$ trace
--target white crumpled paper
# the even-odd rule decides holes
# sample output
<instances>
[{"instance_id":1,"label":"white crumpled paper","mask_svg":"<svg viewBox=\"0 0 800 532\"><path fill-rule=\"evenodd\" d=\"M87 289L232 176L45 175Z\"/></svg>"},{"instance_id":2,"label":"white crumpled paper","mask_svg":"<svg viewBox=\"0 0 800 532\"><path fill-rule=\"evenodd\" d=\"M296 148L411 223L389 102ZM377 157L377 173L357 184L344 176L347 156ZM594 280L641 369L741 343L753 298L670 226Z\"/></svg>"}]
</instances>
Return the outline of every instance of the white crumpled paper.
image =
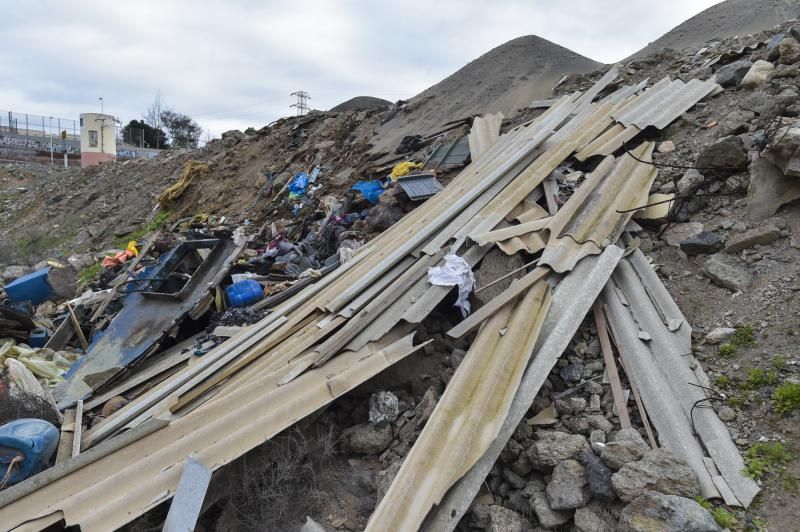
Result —
<instances>
[{"instance_id":1,"label":"white crumpled paper","mask_svg":"<svg viewBox=\"0 0 800 532\"><path fill-rule=\"evenodd\" d=\"M428 280L432 285L443 286L458 286L459 292L456 306L461 309L464 318L470 313L470 305L468 298L474 287L475 283L475 279L470 266L463 258L453 254L449 254L444 257L445 262L443 266L432 267L428 269Z\"/></svg>"}]
</instances>

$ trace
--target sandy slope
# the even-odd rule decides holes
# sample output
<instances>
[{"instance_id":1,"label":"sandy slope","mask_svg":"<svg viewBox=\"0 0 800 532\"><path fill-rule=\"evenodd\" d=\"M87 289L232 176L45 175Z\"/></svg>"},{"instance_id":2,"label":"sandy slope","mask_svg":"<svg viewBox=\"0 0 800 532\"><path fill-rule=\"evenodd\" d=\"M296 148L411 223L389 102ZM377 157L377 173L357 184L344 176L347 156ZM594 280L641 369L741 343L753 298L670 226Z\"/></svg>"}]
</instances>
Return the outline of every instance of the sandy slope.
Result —
<instances>
[{"instance_id":1,"label":"sandy slope","mask_svg":"<svg viewBox=\"0 0 800 532\"><path fill-rule=\"evenodd\" d=\"M400 113L381 127L374 152L394 151L404 135L431 133L448 121L481 113L502 111L507 117L537 99L545 99L550 96L552 87L564 74L590 72L603 65L568 49L536 36L525 36L510 41L491 50L409 101L408 112Z\"/></svg>"},{"instance_id":2,"label":"sandy slope","mask_svg":"<svg viewBox=\"0 0 800 532\"><path fill-rule=\"evenodd\" d=\"M800 0L727 0L707 9L677 26L627 59L643 56L663 48L672 48L676 50L687 48L700 48L705 43L713 39L743 36L764 31L787 20L800 16Z\"/></svg>"}]
</instances>

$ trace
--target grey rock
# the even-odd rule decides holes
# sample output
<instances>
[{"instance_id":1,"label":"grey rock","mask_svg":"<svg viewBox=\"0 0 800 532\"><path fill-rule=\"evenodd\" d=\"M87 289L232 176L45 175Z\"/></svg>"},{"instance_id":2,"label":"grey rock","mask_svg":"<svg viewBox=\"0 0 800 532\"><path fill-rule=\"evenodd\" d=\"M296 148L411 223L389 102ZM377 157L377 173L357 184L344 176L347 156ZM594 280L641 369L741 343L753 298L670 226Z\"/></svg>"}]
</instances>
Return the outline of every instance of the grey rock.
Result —
<instances>
[{"instance_id":1,"label":"grey rock","mask_svg":"<svg viewBox=\"0 0 800 532\"><path fill-rule=\"evenodd\" d=\"M571 459L577 457L581 451L589 449L589 444L584 436L557 431L537 431L538 438L531 446L528 450L528 457L531 463L535 467L540 467L550 468L554 467L564 460Z\"/></svg>"},{"instance_id":2,"label":"grey rock","mask_svg":"<svg viewBox=\"0 0 800 532\"><path fill-rule=\"evenodd\" d=\"M748 162L747 154L742 139L736 136L728 136L722 138L711 144L704 147L699 156L695 165L704 175L710 173L721 176L727 176L742 170L747 166Z\"/></svg>"},{"instance_id":3,"label":"grey rock","mask_svg":"<svg viewBox=\"0 0 800 532\"><path fill-rule=\"evenodd\" d=\"M736 332L736 328L724 327L716 327L709 332L705 337L705 342L713 345L720 344L728 339Z\"/></svg>"},{"instance_id":4,"label":"grey rock","mask_svg":"<svg viewBox=\"0 0 800 532\"><path fill-rule=\"evenodd\" d=\"M520 491L516 491L508 494L507 506L511 509L523 515L526 515L530 514L530 504L528 499L524 497Z\"/></svg>"},{"instance_id":5,"label":"grey rock","mask_svg":"<svg viewBox=\"0 0 800 532\"><path fill-rule=\"evenodd\" d=\"M592 430L589 438L590 444L599 443L606 444L606 433L603 431L598 429L596 430Z\"/></svg>"},{"instance_id":6,"label":"grey rock","mask_svg":"<svg viewBox=\"0 0 800 532\"><path fill-rule=\"evenodd\" d=\"M778 46L779 54L779 63L787 65L797 63L800 59L800 42L792 37L785 37Z\"/></svg>"},{"instance_id":7,"label":"grey rock","mask_svg":"<svg viewBox=\"0 0 800 532\"><path fill-rule=\"evenodd\" d=\"M612 475L612 482L615 490L620 499L626 502L631 501L648 491L656 491L666 494L693 497L699 494L699 485L697 475L686 462L669 451L658 447L647 452L641 460L626 464L617 472Z\"/></svg>"},{"instance_id":8,"label":"grey rock","mask_svg":"<svg viewBox=\"0 0 800 532\"><path fill-rule=\"evenodd\" d=\"M800 198L800 179L789 178L779 169L764 157L754 157L749 167L750 177L748 188L746 213L751 221L762 221L771 217L784 205Z\"/></svg>"},{"instance_id":9,"label":"grey rock","mask_svg":"<svg viewBox=\"0 0 800 532\"><path fill-rule=\"evenodd\" d=\"M735 292L747 290L753 284L753 277L748 271L734 264L731 259L721 254L714 254L705 263L703 267L703 272L716 284Z\"/></svg>"},{"instance_id":10,"label":"grey rock","mask_svg":"<svg viewBox=\"0 0 800 532\"><path fill-rule=\"evenodd\" d=\"M394 479L401 468L402 462L396 461L391 464L388 468L376 474L376 483L377 487L376 494L376 504L382 500L382 499L388 491Z\"/></svg>"},{"instance_id":11,"label":"grey rock","mask_svg":"<svg viewBox=\"0 0 800 532\"><path fill-rule=\"evenodd\" d=\"M513 488L519 490L525 488L527 481L523 478L507 468L504 468L502 476L505 481Z\"/></svg>"},{"instance_id":12,"label":"grey rock","mask_svg":"<svg viewBox=\"0 0 800 532\"><path fill-rule=\"evenodd\" d=\"M644 439L638 431L634 428L625 428L627 429L622 429L615 433L611 439L611 441L616 442L630 442L639 443L643 445L647 445Z\"/></svg>"},{"instance_id":13,"label":"grey rock","mask_svg":"<svg viewBox=\"0 0 800 532\"><path fill-rule=\"evenodd\" d=\"M370 209L366 220L368 232L380 232L384 231L396 223L399 219L403 217L404 213L397 205L391 205L381 201Z\"/></svg>"},{"instance_id":14,"label":"grey rock","mask_svg":"<svg viewBox=\"0 0 800 532\"><path fill-rule=\"evenodd\" d=\"M585 398L581 397L571 397L568 401L573 412L578 413L582 412L587 406L587 402Z\"/></svg>"},{"instance_id":15,"label":"grey rock","mask_svg":"<svg viewBox=\"0 0 800 532\"><path fill-rule=\"evenodd\" d=\"M527 476L532 470L532 466L526 454L522 453L517 459L509 464L509 468L515 473L520 476L523 477Z\"/></svg>"},{"instance_id":16,"label":"grey rock","mask_svg":"<svg viewBox=\"0 0 800 532\"><path fill-rule=\"evenodd\" d=\"M725 422L732 421L736 418L736 414L733 408L724 404L723 406L720 406L717 412L719 419Z\"/></svg>"},{"instance_id":17,"label":"grey rock","mask_svg":"<svg viewBox=\"0 0 800 532\"><path fill-rule=\"evenodd\" d=\"M379 426L368 424L362 424L349 428L344 436L350 450L355 453L372 455L379 454L388 448L393 439L392 429L390 425Z\"/></svg>"},{"instance_id":18,"label":"grey rock","mask_svg":"<svg viewBox=\"0 0 800 532\"><path fill-rule=\"evenodd\" d=\"M580 434L587 435L590 429L588 420L586 417L578 416L571 416L561 420L562 425L566 428L571 432L576 434Z\"/></svg>"},{"instance_id":19,"label":"grey rock","mask_svg":"<svg viewBox=\"0 0 800 532\"><path fill-rule=\"evenodd\" d=\"M650 491L638 497L622 511L617 531L622 532L718 532L722 530L708 511L703 508L694 500L680 496L663 494Z\"/></svg>"},{"instance_id":20,"label":"grey rock","mask_svg":"<svg viewBox=\"0 0 800 532\"><path fill-rule=\"evenodd\" d=\"M594 501L585 507L577 509L574 515L575 528L577 532L614 532L617 527L617 520L607 509L596 503Z\"/></svg>"},{"instance_id":21,"label":"grey rock","mask_svg":"<svg viewBox=\"0 0 800 532\"><path fill-rule=\"evenodd\" d=\"M519 513L499 505L491 505L488 507L489 515L489 526L485 529L491 532L525 532L530 530L530 524Z\"/></svg>"},{"instance_id":22,"label":"grey rock","mask_svg":"<svg viewBox=\"0 0 800 532\"><path fill-rule=\"evenodd\" d=\"M8 283L16 279L25 275L31 271L29 267L16 265L12 265L5 268L2 272L2 278L3 282Z\"/></svg>"},{"instance_id":23,"label":"grey rock","mask_svg":"<svg viewBox=\"0 0 800 532\"><path fill-rule=\"evenodd\" d=\"M603 387L599 382L595 381L588 381L584 387L584 390L589 394L599 394L603 393Z\"/></svg>"},{"instance_id":24,"label":"grey rock","mask_svg":"<svg viewBox=\"0 0 800 532\"><path fill-rule=\"evenodd\" d=\"M570 415L574 412L571 403L567 400L559 399L559 400L554 401L553 405L558 414L563 415Z\"/></svg>"},{"instance_id":25,"label":"grey rock","mask_svg":"<svg viewBox=\"0 0 800 532\"><path fill-rule=\"evenodd\" d=\"M782 237L781 230L771 224L764 224L739 234L730 236L725 246L725 252L731 254L737 253L745 249L751 248L757 245L764 245L776 241Z\"/></svg>"},{"instance_id":26,"label":"grey rock","mask_svg":"<svg viewBox=\"0 0 800 532\"><path fill-rule=\"evenodd\" d=\"M709 231L703 231L680 242L680 249L688 255L692 256L704 254L711 254L719 252L723 249L723 244L720 236L713 232Z\"/></svg>"},{"instance_id":27,"label":"grey rock","mask_svg":"<svg viewBox=\"0 0 800 532\"><path fill-rule=\"evenodd\" d=\"M612 475L612 471L606 466L600 458L590 451L583 451L581 454L581 462L584 466L589 487L590 493L594 499L609 503L615 498L615 493L611 479Z\"/></svg>"},{"instance_id":28,"label":"grey rock","mask_svg":"<svg viewBox=\"0 0 800 532\"><path fill-rule=\"evenodd\" d=\"M750 124L755 117L754 111L739 109L734 109L726 114L720 121L718 128L720 136L738 135L738 134L747 132Z\"/></svg>"},{"instance_id":29,"label":"grey rock","mask_svg":"<svg viewBox=\"0 0 800 532\"><path fill-rule=\"evenodd\" d=\"M723 87L728 88L737 86L751 68L753 64L751 61L743 60L739 60L724 66L717 70L715 74L717 83Z\"/></svg>"},{"instance_id":30,"label":"grey rock","mask_svg":"<svg viewBox=\"0 0 800 532\"><path fill-rule=\"evenodd\" d=\"M675 247L679 247L681 242L695 235L704 231L704 225L699 222L687 222L683 223L676 223L669 226L661 235L661 239L665 241L669 245Z\"/></svg>"},{"instance_id":31,"label":"grey rock","mask_svg":"<svg viewBox=\"0 0 800 532\"><path fill-rule=\"evenodd\" d=\"M800 41L800 25L796 24L789 29L789 33L791 37L795 39ZM779 44L780 40L778 43Z\"/></svg>"},{"instance_id":32,"label":"grey rock","mask_svg":"<svg viewBox=\"0 0 800 532\"><path fill-rule=\"evenodd\" d=\"M650 448L644 442L618 441L606 443L601 452L601 458L609 467L615 470L622 468L625 464L639 460Z\"/></svg>"},{"instance_id":33,"label":"grey rock","mask_svg":"<svg viewBox=\"0 0 800 532\"><path fill-rule=\"evenodd\" d=\"M602 430L606 433L612 432L614 428L612 423L602 415L597 414L595 415L588 415L587 418L590 427L596 429Z\"/></svg>"},{"instance_id":34,"label":"grey rock","mask_svg":"<svg viewBox=\"0 0 800 532\"><path fill-rule=\"evenodd\" d=\"M591 496L589 490L585 467L575 460L569 459L558 464L554 469L551 480L547 485L546 492L551 508L557 510L570 510L586 505L589 501Z\"/></svg>"},{"instance_id":35,"label":"grey rock","mask_svg":"<svg viewBox=\"0 0 800 532\"><path fill-rule=\"evenodd\" d=\"M495 280L524 265L524 260L519 253L509 256L502 252L499 248L495 247L487 253L478 266L474 271L475 281L477 286L483 286ZM479 292L474 295L475 299L482 304L484 304L493 299L510 286L514 279L525 275L524 270L510 276L502 281L498 282Z\"/></svg>"},{"instance_id":36,"label":"grey rock","mask_svg":"<svg viewBox=\"0 0 800 532\"><path fill-rule=\"evenodd\" d=\"M677 183L677 189L679 194L686 194L695 191L704 180L704 176L696 169L688 169Z\"/></svg>"},{"instance_id":37,"label":"grey rock","mask_svg":"<svg viewBox=\"0 0 800 532\"><path fill-rule=\"evenodd\" d=\"M533 493L529 501L532 510L540 524L545 528L552 528L565 524L572 516L572 512L555 510L550 507L547 495L543 491Z\"/></svg>"},{"instance_id":38,"label":"grey rock","mask_svg":"<svg viewBox=\"0 0 800 532\"><path fill-rule=\"evenodd\" d=\"M772 71L774 71L775 67L772 63L762 60L757 60L744 77L740 83L742 87L753 89L764 84Z\"/></svg>"},{"instance_id":39,"label":"grey rock","mask_svg":"<svg viewBox=\"0 0 800 532\"><path fill-rule=\"evenodd\" d=\"M600 412L601 402L599 394L602 393L602 386L600 391L596 393L592 393L590 396L589 406L588 407L588 411L593 412Z\"/></svg>"},{"instance_id":40,"label":"grey rock","mask_svg":"<svg viewBox=\"0 0 800 532\"><path fill-rule=\"evenodd\" d=\"M582 364L571 364L561 369L560 374L561 378L566 382L579 382L583 375L584 368Z\"/></svg>"}]
</instances>

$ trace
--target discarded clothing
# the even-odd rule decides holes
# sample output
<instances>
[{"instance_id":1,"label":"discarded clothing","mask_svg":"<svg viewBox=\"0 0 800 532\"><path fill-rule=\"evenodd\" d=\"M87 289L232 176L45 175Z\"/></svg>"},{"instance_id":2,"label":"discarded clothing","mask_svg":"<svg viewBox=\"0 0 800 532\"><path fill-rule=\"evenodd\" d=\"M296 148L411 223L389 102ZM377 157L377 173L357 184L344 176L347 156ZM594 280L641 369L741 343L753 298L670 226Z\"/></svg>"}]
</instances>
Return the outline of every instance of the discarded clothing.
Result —
<instances>
[{"instance_id":1,"label":"discarded clothing","mask_svg":"<svg viewBox=\"0 0 800 532\"><path fill-rule=\"evenodd\" d=\"M378 203L380 196L384 191L384 189L380 181L376 180L371 181L360 181L354 184L351 188L361 193L370 203L374 204Z\"/></svg>"},{"instance_id":2,"label":"discarded clothing","mask_svg":"<svg viewBox=\"0 0 800 532\"><path fill-rule=\"evenodd\" d=\"M431 284L439 286L454 286L458 285L459 291L458 297L455 306L460 308L464 317L468 315L470 311L470 305L468 298L474 287L475 279L470 266L463 258L453 254L449 254L444 257L445 263L443 266L432 267L428 269L428 279Z\"/></svg>"},{"instance_id":3,"label":"discarded clothing","mask_svg":"<svg viewBox=\"0 0 800 532\"><path fill-rule=\"evenodd\" d=\"M413 170L421 169L424 166L420 163L417 163L409 161L405 161L397 164L389 175L392 181L397 181L397 178L404 176L408 174Z\"/></svg>"}]
</instances>

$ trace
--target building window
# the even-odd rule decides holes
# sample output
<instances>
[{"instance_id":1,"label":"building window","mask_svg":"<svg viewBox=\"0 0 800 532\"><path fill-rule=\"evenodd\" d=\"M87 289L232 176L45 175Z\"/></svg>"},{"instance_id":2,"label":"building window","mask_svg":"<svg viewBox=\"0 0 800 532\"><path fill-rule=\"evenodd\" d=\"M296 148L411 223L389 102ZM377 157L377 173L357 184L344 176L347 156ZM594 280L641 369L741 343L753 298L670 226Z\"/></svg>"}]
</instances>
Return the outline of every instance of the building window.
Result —
<instances>
[{"instance_id":1,"label":"building window","mask_svg":"<svg viewBox=\"0 0 800 532\"><path fill-rule=\"evenodd\" d=\"M93 147L94 148L98 147L98 132L93 130L91 130L87 133L89 133L89 147Z\"/></svg>"}]
</instances>

